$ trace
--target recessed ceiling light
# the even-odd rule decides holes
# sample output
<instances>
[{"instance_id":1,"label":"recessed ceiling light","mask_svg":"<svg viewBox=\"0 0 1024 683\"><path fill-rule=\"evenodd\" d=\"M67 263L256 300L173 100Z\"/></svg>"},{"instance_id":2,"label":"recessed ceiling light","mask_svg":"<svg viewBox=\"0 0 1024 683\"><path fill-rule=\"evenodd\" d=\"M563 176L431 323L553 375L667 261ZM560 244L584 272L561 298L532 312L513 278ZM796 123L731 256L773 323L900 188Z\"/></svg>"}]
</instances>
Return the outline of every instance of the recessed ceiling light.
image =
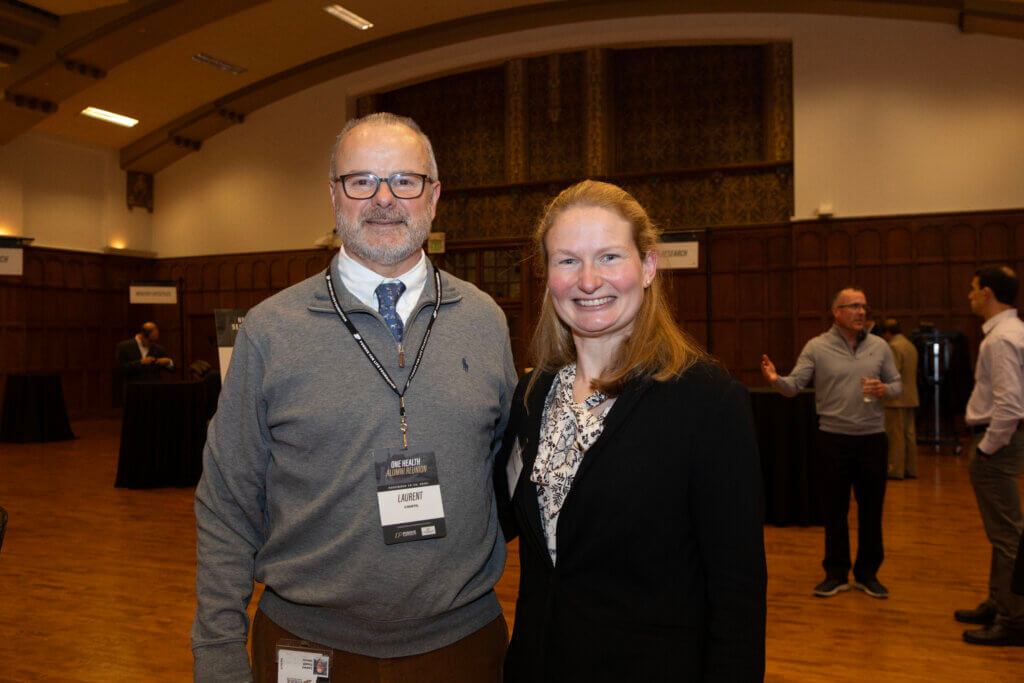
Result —
<instances>
[{"instance_id":1,"label":"recessed ceiling light","mask_svg":"<svg viewBox=\"0 0 1024 683\"><path fill-rule=\"evenodd\" d=\"M192 60L212 66L224 71L237 75L247 72L246 68L221 60L206 53L201 52L192 56Z\"/></svg>"},{"instance_id":2,"label":"recessed ceiling light","mask_svg":"<svg viewBox=\"0 0 1024 683\"><path fill-rule=\"evenodd\" d=\"M125 127L133 127L140 122L136 119L118 114L94 107L88 107L79 112L83 115Z\"/></svg>"},{"instance_id":3,"label":"recessed ceiling light","mask_svg":"<svg viewBox=\"0 0 1024 683\"><path fill-rule=\"evenodd\" d=\"M323 8L325 12L347 23L360 30L366 30L373 27L373 23L352 12L338 4L333 4Z\"/></svg>"}]
</instances>

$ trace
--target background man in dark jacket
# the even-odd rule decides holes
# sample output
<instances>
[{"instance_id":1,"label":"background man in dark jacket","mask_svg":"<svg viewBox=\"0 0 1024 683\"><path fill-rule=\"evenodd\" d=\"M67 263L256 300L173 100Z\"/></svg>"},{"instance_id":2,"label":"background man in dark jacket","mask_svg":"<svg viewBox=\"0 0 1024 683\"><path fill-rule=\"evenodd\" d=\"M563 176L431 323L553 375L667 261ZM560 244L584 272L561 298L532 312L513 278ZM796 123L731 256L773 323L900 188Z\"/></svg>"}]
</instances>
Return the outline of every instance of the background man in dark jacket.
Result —
<instances>
[{"instance_id":1,"label":"background man in dark jacket","mask_svg":"<svg viewBox=\"0 0 1024 683\"><path fill-rule=\"evenodd\" d=\"M159 329L155 322L145 322L133 337L118 343L116 354L117 371L124 382L158 382L162 380L161 371L173 372L175 368L173 361L168 355L163 347L156 343L159 336Z\"/></svg>"}]
</instances>

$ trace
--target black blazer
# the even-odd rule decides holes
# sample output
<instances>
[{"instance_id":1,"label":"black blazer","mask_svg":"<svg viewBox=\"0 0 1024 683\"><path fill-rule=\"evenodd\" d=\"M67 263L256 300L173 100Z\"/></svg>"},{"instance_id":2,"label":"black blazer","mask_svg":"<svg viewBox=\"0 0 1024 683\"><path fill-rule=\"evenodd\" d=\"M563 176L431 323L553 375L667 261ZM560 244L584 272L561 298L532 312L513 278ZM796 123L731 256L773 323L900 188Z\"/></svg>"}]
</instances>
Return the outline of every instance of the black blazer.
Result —
<instances>
[{"instance_id":1,"label":"black blazer","mask_svg":"<svg viewBox=\"0 0 1024 683\"><path fill-rule=\"evenodd\" d=\"M174 368L169 368L154 364L143 365L141 361L142 357L135 338L134 337L118 343L116 351L116 364L118 373L124 382L158 382L162 380L161 371L173 372ZM163 347L155 343L150 345L148 355L156 359L169 357Z\"/></svg>"},{"instance_id":2,"label":"black blazer","mask_svg":"<svg viewBox=\"0 0 1024 683\"><path fill-rule=\"evenodd\" d=\"M552 566L541 524L535 485L528 481L537 451L544 402L554 376L540 376L524 411L523 396L529 375L520 381L494 476L505 538L519 537L521 574L514 629L505 664L505 683L582 681L762 681L766 614L766 569L763 538L762 482L747 390L716 365L700 362L678 379L666 382L638 381L628 386L609 411L601 436L584 457L560 513L557 533L558 565ZM521 447L523 468L510 501L504 469L517 438Z\"/></svg>"}]
</instances>

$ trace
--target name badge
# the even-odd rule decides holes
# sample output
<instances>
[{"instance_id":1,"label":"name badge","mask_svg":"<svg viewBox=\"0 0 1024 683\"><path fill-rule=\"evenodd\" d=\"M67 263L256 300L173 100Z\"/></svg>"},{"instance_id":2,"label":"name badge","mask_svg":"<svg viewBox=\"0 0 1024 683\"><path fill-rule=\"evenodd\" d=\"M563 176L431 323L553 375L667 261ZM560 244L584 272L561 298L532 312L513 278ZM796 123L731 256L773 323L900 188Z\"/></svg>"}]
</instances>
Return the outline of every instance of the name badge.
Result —
<instances>
[{"instance_id":1,"label":"name badge","mask_svg":"<svg viewBox=\"0 0 1024 683\"><path fill-rule=\"evenodd\" d=\"M434 452L414 453L402 450L388 450L374 456L377 487L378 505L384 542L389 545L399 543L445 537L446 531L443 504Z\"/></svg>"},{"instance_id":2,"label":"name badge","mask_svg":"<svg viewBox=\"0 0 1024 683\"><path fill-rule=\"evenodd\" d=\"M278 674L276 679L278 683L329 683L330 677L331 651L325 651L304 646L301 642L289 641L280 641L276 649Z\"/></svg>"}]
</instances>

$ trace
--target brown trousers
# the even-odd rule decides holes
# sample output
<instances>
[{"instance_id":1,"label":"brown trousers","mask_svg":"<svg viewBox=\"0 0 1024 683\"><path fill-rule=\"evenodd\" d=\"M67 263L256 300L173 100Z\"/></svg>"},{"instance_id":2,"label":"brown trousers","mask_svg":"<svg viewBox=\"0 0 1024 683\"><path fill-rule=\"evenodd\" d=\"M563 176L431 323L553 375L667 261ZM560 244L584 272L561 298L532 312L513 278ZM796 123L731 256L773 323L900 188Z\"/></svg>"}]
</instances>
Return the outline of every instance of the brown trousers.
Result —
<instances>
[{"instance_id":1,"label":"brown trousers","mask_svg":"<svg viewBox=\"0 0 1024 683\"><path fill-rule=\"evenodd\" d=\"M915 415L916 408L910 407L886 407L884 411L885 417L885 429L888 440L888 477L892 478L917 477L917 466L916 457L917 453Z\"/></svg>"},{"instance_id":2,"label":"brown trousers","mask_svg":"<svg viewBox=\"0 0 1024 683\"><path fill-rule=\"evenodd\" d=\"M312 643L290 633L272 621L261 611L257 611L252 626L252 648L254 683L277 683L276 647L279 640L301 641L311 647L332 652L330 664L330 682L338 683L501 683L503 663L508 640L508 629L502 615L476 632L441 649L421 654L389 659L381 659L332 649L316 643Z\"/></svg>"}]
</instances>

